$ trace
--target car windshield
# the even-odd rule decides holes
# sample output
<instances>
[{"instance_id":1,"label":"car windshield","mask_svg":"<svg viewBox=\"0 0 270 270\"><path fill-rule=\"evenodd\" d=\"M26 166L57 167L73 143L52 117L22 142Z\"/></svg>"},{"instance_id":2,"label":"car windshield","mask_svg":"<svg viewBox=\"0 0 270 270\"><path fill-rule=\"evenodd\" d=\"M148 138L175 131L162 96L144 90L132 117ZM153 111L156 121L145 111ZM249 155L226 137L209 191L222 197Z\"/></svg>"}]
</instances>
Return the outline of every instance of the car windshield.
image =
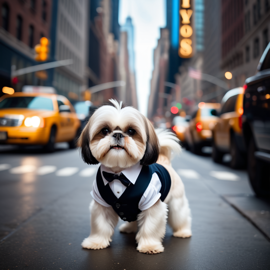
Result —
<instances>
[{"instance_id":1,"label":"car windshield","mask_svg":"<svg viewBox=\"0 0 270 270\"><path fill-rule=\"evenodd\" d=\"M214 113L212 113L216 110L212 108L202 108L201 111L201 117L215 117Z\"/></svg>"},{"instance_id":2,"label":"car windshield","mask_svg":"<svg viewBox=\"0 0 270 270\"><path fill-rule=\"evenodd\" d=\"M187 122L185 118L178 116L174 118L173 121L173 125L177 125L186 126L187 124Z\"/></svg>"},{"instance_id":3,"label":"car windshield","mask_svg":"<svg viewBox=\"0 0 270 270\"><path fill-rule=\"evenodd\" d=\"M186 122L185 118L178 116L180 117L175 117L173 120L174 123L177 123Z\"/></svg>"},{"instance_id":4,"label":"car windshield","mask_svg":"<svg viewBox=\"0 0 270 270\"><path fill-rule=\"evenodd\" d=\"M88 105L84 102L79 102L75 104L74 107L77 114L81 114L88 115L89 111L89 105Z\"/></svg>"},{"instance_id":5,"label":"car windshield","mask_svg":"<svg viewBox=\"0 0 270 270\"><path fill-rule=\"evenodd\" d=\"M46 110L53 111L53 103L51 99L50 98L40 97L26 96L22 96L24 97L10 97L3 99L0 103L0 109L15 108L24 108L38 110Z\"/></svg>"}]
</instances>

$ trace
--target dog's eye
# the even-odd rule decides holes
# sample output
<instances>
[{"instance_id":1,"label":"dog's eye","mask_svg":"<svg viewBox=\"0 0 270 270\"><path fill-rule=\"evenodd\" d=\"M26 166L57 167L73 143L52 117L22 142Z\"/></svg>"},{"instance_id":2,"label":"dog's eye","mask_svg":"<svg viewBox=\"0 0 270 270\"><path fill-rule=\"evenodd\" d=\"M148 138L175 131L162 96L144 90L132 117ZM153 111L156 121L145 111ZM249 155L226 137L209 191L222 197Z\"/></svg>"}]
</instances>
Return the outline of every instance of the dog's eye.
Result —
<instances>
[{"instance_id":1,"label":"dog's eye","mask_svg":"<svg viewBox=\"0 0 270 270\"><path fill-rule=\"evenodd\" d=\"M103 135L106 135L110 133L110 130L107 128L103 128L101 131Z\"/></svg>"},{"instance_id":2,"label":"dog's eye","mask_svg":"<svg viewBox=\"0 0 270 270\"><path fill-rule=\"evenodd\" d=\"M128 132L127 130L128 135L133 136L136 132L134 129L130 128L129 127Z\"/></svg>"}]
</instances>

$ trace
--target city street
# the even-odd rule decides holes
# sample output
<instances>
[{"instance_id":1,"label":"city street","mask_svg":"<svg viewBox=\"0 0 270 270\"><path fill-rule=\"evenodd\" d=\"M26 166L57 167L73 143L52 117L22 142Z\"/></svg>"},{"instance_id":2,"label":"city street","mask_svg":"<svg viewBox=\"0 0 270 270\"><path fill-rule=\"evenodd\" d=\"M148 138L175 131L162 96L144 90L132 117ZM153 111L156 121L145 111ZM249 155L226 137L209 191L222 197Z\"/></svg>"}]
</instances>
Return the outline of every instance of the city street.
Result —
<instances>
[{"instance_id":1,"label":"city street","mask_svg":"<svg viewBox=\"0 0 270 270\"><path fill-rule=\"evenodd\" d=\"M193 270L218 269L270 269L270 202L254 197L253 192L249 185L246 170L231 170L225 160L222 165L214 164L209 153L198 156L184 150L181 155L173 160L173 166L184 182L193 217L192 228L193 234L190 239L173 238L171 229L167 226L166 235L164 241L165 252L158 255L145 255L136 251L135 234L121 234L116 230L110 247L101 251L86 250L81 248L81 242L89 233L89 205L91 198L89 193L97 170L97 166L89 166L82 161L78 150L69 150L65 144L59 144L56 152L51 154L42 153L38 148L21 148L1 146L0 151L0 258L0 269L73 269L142 269L189 269Z\"/></svg>"}]
</instances>

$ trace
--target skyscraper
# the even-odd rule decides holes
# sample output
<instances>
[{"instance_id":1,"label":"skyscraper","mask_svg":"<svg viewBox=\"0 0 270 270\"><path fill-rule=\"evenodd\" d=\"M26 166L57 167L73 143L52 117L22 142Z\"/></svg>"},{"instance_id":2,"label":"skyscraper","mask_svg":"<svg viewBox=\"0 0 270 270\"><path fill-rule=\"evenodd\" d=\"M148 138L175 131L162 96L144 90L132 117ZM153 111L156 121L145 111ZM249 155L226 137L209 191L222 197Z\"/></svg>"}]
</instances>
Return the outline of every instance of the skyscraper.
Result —
<instances>
[{"instance_id":1,"label":"skyscraper","mask_svg":"<svg viewBox=\"0 0 270 270\"><path fill-rule=\"evenodd\" d=\"M132 18L127 16L125 24L121 26L121 31L127 32L128 38L128 46L129 60L129 64L130 70L131 72L135 72L135 60L134 43L134 27L132 23Z\"/></svg>"},{"instance_id":2,"label":"skyscraper","mask_svg":"<svg viewBox=\"0 0 270 270\"><path fill-rule=\"evenodd\" d=\"M73 64L65 67L61 67L50 71L51 79L51 83L57 90L57 92L70 98L76 100L80 99L81 95L81 91L85 89L87 81L86 78L87 53L86 49L87 41L87 18L88 2L87 0L73 1L58 0L53 2L53 23L51 31L52 60L58 60L73 59Z\"/></svg>"},{"instance_id":3,"label":"skyscraper","mask_svg":"<svg viewBox=\"0 0 270 270\"><path fill-rule=\"evenodd\" d=\"M118 22L119 4L119 0L94 0L90 2L90 14L88 22L88 28L89 38L87 52L88 50L88 65L87 69L88 83L88 88L100 84L119 80L119 35L120 27ZM119 90L118 88L109 88L93 94L91 101L98 106L106 102L111 98L117 98Z\"/></svg>"},{"instance_id":4,"label":"skyscraper","mask_svg":"<svg viewBox=\"0 0 270 270\"><path fill-rule=\"evenodd\" d=\"M121 93L120 98L124 101L125 105L134 106L132 107L138 108L136 85L135 61L134 40L134 28L131 17L127 17L125 24L121 26L120 57L120 76L121 80L125 81L126 85L121 88Z\"/></svg>"}]
</instances>

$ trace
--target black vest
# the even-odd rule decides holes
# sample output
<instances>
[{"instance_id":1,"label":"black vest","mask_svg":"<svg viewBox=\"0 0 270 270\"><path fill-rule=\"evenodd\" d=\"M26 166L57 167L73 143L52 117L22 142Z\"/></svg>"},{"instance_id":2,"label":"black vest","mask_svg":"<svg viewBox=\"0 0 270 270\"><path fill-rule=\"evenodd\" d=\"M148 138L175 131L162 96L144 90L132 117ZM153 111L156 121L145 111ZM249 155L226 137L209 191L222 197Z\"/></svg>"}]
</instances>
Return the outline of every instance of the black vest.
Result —
<instances>
[{"instance_id":1,"label":"black vest","mask_svg":"<svg viewBox=\"0 0 270 270\"><path fill-rule=\"evenodd\" d=\"M138 207L140 200L148 186L154 173L157 173L162 185L160 192L161 194L160 200L164 201L166 197L169 192L171 185L171 180L170 176L168 172L162 165L156 163L149 166L143 166L139 175L134 185L130 184L119 198L115 196L110 187L109 184L105 185L101 175L100 167L97 174L97 186L100 194L104 201L113 207L114 211L117 213L120 218L124 220L129 222L137 220L137 216L141 211Z\"/></svg>"}]
</instances>

